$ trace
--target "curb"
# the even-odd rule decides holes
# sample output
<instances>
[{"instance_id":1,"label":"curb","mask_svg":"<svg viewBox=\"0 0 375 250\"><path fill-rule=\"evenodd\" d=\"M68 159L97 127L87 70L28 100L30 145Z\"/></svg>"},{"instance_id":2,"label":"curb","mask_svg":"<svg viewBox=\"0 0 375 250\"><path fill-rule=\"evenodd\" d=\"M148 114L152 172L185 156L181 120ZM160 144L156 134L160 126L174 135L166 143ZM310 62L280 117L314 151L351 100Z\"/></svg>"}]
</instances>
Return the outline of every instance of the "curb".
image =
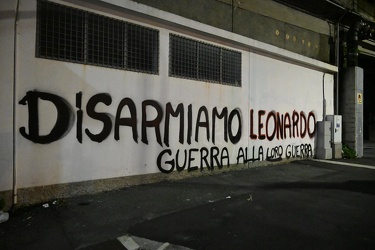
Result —
<instances>
[{"instance_id":1,"label":"curb","mask_svg":"<svg viewBox=\"0 0 375 250\"><path fill-rule=\"evenodd\" d=\"M82 249L85 250L99 250L103 249L124 250L193 250L186 247L171 244L167 242L159 242L155 241L130 235L119 236L115 239L100 243Z\"/></svg>"}]
</instances>

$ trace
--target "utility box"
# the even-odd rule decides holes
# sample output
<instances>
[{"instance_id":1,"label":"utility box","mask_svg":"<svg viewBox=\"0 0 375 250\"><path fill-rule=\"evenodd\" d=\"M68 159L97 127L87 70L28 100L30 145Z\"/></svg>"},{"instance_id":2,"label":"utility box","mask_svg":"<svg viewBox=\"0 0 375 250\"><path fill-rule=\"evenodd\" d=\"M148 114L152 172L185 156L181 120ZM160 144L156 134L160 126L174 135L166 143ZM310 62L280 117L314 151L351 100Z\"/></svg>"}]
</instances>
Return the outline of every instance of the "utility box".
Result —
<instances>
[{"instance_id":1,"label":"utility box","mask_svg":"<svg viewBox=\"0 0 375 250\"><path fill-rule=\"evenodd\" d=\"M332 133L331 139L332 155L334 159L341 159L342 157L342 116L340 115L327 115L326 120L330 122L331 123Z\"/></svg>"},{"instance_id":2,"label":"utility box","mask_svg":"<svg viewBox=\"0 0 375 250\"><path fill-rule=\"evenodd\" d=\"M316 157L319 159L332 159L331 136L331 122L327 121L318 121L317 123L318 141Z\"/></svg>"},{"instance_id":3,"label":"utility box","mask_svg":"<svg viewBox=\"0 0 375 250\"><path fill-rule=\"evenodd\" d=\"M342 143L342 116L340 115L327 115L326 120L331 122L332 134L332 142L335 143Z\"/></svg>"}]
</instances>

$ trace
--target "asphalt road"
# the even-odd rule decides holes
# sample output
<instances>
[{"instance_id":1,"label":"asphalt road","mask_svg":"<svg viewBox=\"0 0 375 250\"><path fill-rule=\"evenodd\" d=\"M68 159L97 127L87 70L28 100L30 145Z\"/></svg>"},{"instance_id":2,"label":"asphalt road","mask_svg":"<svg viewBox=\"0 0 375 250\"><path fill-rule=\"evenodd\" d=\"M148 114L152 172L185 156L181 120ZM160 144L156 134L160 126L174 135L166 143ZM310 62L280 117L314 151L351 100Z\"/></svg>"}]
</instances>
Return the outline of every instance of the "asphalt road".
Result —
<instances>
[{"instance_id":1,"label":"asphalt road","mask_svg":"<svg viewBox=\"0 0 375 250\"><path fill-rule=\"evenodd\" d=\"M290 178L291 176L279 177L277 181L260 184L250 188L246 183L249 176L235 173L231 183L217 183L217 185L228 185L228 189L243 191L219 200L210 202L188 209L169 214L134 225L127 231L132 235L161 242L169 242L194 249L375 249L375 170L352 169L333 166L323 167L319 164L308 162L303 162L285 168L300 168L304 174L297 174L300 178Z\"/></svg>"},{"instance_id":2,"label":"asphalt road","mask_svg":"<svg viewBox=\"0 0 375 250\"><path fill-rule=\"evenodd\" d=\"M362 249L375 249L375 170L373 169L313 161L299 161L289 164L261 167L215 175L198 177L171 182L164 182L130 188L94 195L83 196L49 203L49 209L39 205L34 207L21 209L12 214L10 220L0 225L0 249L133 249L175 249ZM352 161L348 164L363 164L375 166L375 159L367 158L360 161Z\"/></svg>"}]
</instances>

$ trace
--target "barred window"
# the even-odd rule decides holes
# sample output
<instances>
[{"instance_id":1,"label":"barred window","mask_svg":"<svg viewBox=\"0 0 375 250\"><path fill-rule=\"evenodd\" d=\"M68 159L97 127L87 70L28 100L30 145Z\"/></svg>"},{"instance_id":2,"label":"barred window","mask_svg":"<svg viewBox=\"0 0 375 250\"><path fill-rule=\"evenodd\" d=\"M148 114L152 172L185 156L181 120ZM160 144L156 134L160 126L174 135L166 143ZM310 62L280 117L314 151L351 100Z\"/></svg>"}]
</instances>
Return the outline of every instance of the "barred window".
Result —
<instances>
[{"instance_id":1,"label":"barred window","mask_svg":"<svg viewBox=\"0 0 375 250\"><path fill-rule=\"evenodd\" d=\"M239 52L187 38L178 35L170 34L170 51L169 76L199 80L236 86L241 86L241 53Z\"/></svg>"},{"instance_id":2,"label":"barred window","mask_svg":"<svg viewBox=\"0 0 375 250\"><path fill-rule=\"evenodd\" d=\"M197 65L198 61L197 58L197 54L196 41L173 35L171 35L170 38L170 63L169 61L170 70L169 72L171 76L178 76L186 78L197 78Z\"/></svg>"},{"instance_id":3,"label":"barred window","mask_svg":"<svg viewBox=\"0 0 375 250\"><path fill-rule=\"evenodd\" d=\"M155 44L158 44L158 36L154 30L136 25L128 23L127 26L127 43L126 41L127 66L129 69L136 70L140 67L146 71L151 72L155 69L158 69L158 51L154 47Z\"/></svg>"},{"instance_id":4,"label":"barred window","mask_svg":"<svg viewBox=\"0 0 375 250\"><path fill-rule=\"evenodd\" d=\"M241 85L241 53L233 51L226 49L222 49L222 81L233 85Z\"/></svg>"},{"instance_id":5,"label":"barred window","mask_svg":"<svg viewBox=\"0 0 375 250\"><path fill-rule=\"evenodd\" d=\"M53 59L84 63L84 44L85 16L84 12L76 9L66 8L64 6L55 4L49 4L45 2L38 2L38 29L37 52L38 56Z\"/></svg>"},{"instance_id":6,"label":"barred window","mask_svg":"<svg viewBox=\"0 0 375 250\"><path fill-rule=\"evenodd\" d=\"M211 45L203 43L197 43L199 44L198 49L198 78L204 80L210 81L220 82L220 55L221 49L218 47Z\"/></svg>"},{"instance_id":7,"label":"barred window","mask_svg":"<svg viewBox=\"0 0 375 250\"><path fill-rule=\"evenodd\" d=\"M107 67L112 67L121 69L125 68L125 64L124 39L124 35L125 23L118 20L111 19L100 15L90 14L92 15L88 15L87 36L87 63L90 64Z\"/></svg>"},{"instance_id":8,"label":"barred window","mask_svg":"<svg viewBox=\"0 0 375 250\"><path fill-rule=\"evenodd\" d=\"M89 12L42 0L38 0L37 15L37 27L36 56L42 58L108 67L113 68L157 74L159 70L159 31L157 30L130 23Z\"/></svg>"}]
</instances>

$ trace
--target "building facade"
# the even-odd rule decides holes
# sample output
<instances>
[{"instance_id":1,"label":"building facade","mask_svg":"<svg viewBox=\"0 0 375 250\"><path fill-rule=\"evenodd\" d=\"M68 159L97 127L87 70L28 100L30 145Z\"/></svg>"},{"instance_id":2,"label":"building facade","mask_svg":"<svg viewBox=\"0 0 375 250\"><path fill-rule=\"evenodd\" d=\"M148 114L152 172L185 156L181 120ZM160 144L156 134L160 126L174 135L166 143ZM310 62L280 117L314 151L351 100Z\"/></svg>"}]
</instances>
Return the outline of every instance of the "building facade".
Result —
<instances>
[{"instance_id":1,"label":"building facade","mask_svg":"<svg viewBox=\"0 0 375 250\"><path fill-rule=\"evenodd\" d=\"M326 120L325 116L337 114L336 79L338 72L332 47L335 26L323 19L274 1L193 1L158 1L104 0L100 1L38 0L9 0L0 2L1 20L1 37L0 48L2 65L0 74L1 88L1 162L0 193L14 204L27 204L73 195L96 192L143 183L316 157L318 144L317 122Z\"/></svg>"}]
</instances>

